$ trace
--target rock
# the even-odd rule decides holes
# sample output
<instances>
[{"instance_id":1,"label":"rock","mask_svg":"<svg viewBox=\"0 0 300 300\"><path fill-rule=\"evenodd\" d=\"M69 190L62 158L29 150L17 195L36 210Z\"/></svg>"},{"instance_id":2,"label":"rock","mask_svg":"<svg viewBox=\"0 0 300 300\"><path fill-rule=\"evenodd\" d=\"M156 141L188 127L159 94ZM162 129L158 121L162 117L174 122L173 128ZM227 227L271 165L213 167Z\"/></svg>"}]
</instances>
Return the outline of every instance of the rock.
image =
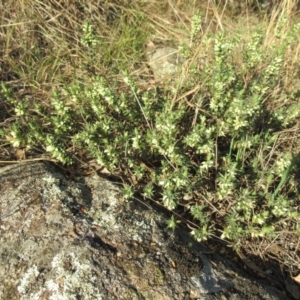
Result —
<instances>
[{"instance_id":1,"label":"rock","mask_svg":"<svg viewBox=\"0 0 300 300\"><path fill-rule=\"evenodd\" d=\"M137 201L124 201L116 186L96 174L82 179L77 182L68 180L60 170L47 163L21 163L0 169L0 292L0 300L21 299L84 299L88 300L97 299L228 299L289 299L286 295L263 281L252 278L233 263L213 253L206 253L208 249L193 240L182 227L173 232L165 230L165 217L160 212L147 208Z\"/></svg>"},{"instance_id":2,"label":"rock","mask_svg":"<svg viewBox=\"0 0 300 300\"><path fill-rule=\"evenodd\" d=\"M147 60L149 65L153 72L155 78L158 79L164 78L173 75L180 72L182 66L185 60L178 50L172 47L156 46L150 41L147 46L146 53Z\"/></svg>"}]
</instances>

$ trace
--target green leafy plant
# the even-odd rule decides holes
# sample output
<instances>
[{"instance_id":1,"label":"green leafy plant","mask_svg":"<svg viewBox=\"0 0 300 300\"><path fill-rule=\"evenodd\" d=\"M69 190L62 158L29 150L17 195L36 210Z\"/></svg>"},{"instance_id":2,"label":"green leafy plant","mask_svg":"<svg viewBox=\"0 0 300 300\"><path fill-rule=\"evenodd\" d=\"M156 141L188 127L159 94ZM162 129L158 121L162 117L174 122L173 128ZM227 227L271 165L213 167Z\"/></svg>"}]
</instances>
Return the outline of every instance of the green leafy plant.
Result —
<instances>
[{"instance_id":1,"label":"green leafy plant","mask_svg":"<svg viewBox=\"0 0 300 300\"><path fill-rule=\"evenodd\" d=\"M105 65L114 66L110 74L98 73L83 80L78 76L56 88L48 104L30 102L25 99L15 99L13 90L2 82L1 96L9 105L10 113L15 117L0 131L0 137L15 147L33 148L38 147L62 164L70 165L79 161L78 151L85 160L93 159L100 165L124 178L123 195L126 200L138 195L159 202L172 212L177 212L167 222L168 228L176 229L176 215L183 213L195 224L190 233L200 242L216 235L238 246L247 238L260 238L273 239L283 226L293 228L299 235L298 188L296 175L299 147L299 141L294 138L292 146L288 146L283 136L293 130L299 132L299 86L289 90L285 84L288 71L288 54L297 47L300 24L289 26L287 17L282 13L271 33L259 26L249 37L244 38L242 32L229 33L225 30L203 36L201 13L197 11L192 19L190 35L187 43L182 42L181 47L189 64L182 73L180 85L175 81L163 87L155 86L146 89L128 70L118 71L118 77L114 76L115 67L127 65L119 62L121 56L133 51L132 56L136 57L146 39L141 30L130 27L133 18L139 25L146 19L144 14L130 14L120 21L126 37L117 43L124 52L118 54L116 60L112 59L112 50L89 21L83 22L79 46L83 47L90 62L101 48L106 56ZM199 64L196 56L200 54L208 59L206 64ZM193 195L188 201L184 199L186 194ZM189 96L175 98L181 94ZM117 37L122 32L117 30Z\"/></svg>"}]
</instances>

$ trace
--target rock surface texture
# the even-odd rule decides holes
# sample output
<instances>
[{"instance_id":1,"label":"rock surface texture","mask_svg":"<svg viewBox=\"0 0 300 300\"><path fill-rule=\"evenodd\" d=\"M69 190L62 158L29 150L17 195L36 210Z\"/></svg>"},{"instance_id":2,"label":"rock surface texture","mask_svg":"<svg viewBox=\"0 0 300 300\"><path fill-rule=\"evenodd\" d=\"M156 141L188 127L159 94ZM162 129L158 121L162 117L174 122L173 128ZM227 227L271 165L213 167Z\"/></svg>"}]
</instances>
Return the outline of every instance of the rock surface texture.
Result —
<instances>
[{"instance_id":1,"label":"rock surface texture","mask_svg":"<svg viewBox=\"0 0 300 300\"><path fill-rule=\"evenodd\" d=\"M161 46L155 47L154 44L147 48L146 53L147 60L149 65L153 72L155 79L165 78L172 75L177 74L181 71L181 68L185 60L182 56L177 49L170 47L163 47Z\"/></svg>"},{"instance_id":2,"label":"rock surface texture","mask_svg":"<svg viewBox=\"0 0 300 300\"><path fill-rule=\"evenodd\" d=\"M126 202L122 198L117 187L96 174L75 182L67 179L61 171L46 163L24 163L0 168L0 299L4 300L31 299L84 299L88 300L99 299L224 299L274 299L278 300L289 299L286 295L266 282L252 278L234 264L213 253L206 253L207 249L199 243L195 243L181 227L176 232L168 232L165 228L165 217L153 209L149 209L135 201Z\"/></svg>"}]
</instances>

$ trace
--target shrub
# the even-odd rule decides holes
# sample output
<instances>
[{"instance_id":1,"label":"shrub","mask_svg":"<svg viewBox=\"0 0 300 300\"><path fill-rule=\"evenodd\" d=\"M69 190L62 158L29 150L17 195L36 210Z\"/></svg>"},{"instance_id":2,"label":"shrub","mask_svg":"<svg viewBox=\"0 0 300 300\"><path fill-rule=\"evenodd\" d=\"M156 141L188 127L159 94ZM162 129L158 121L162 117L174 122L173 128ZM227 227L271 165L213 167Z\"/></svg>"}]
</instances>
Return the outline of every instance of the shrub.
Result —
<instances>
[{"instance_id":1,"label":"shrub","mask_svg":"<svg viewBox=\"0 0 300 300\"><path fill-rule=\"evenodd\" d=\"M188 212L194 223L191 232L198 241L206 240L210 235L220 235L224 239L230 239L237 247L245 237L264 237L271 240L283 226L293 227L300 222L297 207L298 186L295 176L295 167L299 159L295 150L300 145L295 141L293 147L288 147L282 136L297 125L300 109L297 99L300 88L287 89L284 83L288 60L287 56L297 45L300 24L289 27L283 15L274 28L274 40L268 40L269 35L259 27L247 41L240 33L230 34L225 31L199 38L201 30L201 16L196 15L192 23L192 33L188 45L182 45L189 65L183 71L180 86L177 81L170 82L171 88L153 88L146 91L140 89L137 81L124 71L122 84L107 76L94 76L89 82L75 81L55 90L50 107L16 100L8 87L2 84L2 95L11 106L16 117L9 126L1 131L1 137L16 147L39 147L44 149L54 158L64 164L71 164L77 159L76 150L96 160L98 164L123 177L126 183L123 188L124 197L128 199L139 195L162 202L165 207L178 213ZM85 23L81 42L86 47L94 48L98 39L94 36L90 23ZM194 57L199 48L203 56L210 57L210 61L203 65L198 64ZM176 227L176 220L173 216L167 223L170 228ZM176 100L176 95L187 92L188 96Z\"/></svg>"}]
</instances>

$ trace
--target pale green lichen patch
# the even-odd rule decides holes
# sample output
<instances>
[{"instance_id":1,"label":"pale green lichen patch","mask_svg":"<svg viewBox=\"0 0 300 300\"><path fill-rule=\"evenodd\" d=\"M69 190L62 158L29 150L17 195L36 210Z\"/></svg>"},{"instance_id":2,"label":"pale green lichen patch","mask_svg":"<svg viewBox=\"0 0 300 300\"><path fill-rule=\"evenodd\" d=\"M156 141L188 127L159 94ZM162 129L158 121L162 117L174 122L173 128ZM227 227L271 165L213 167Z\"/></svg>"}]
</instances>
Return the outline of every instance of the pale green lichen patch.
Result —
<instances>
[{"instance_id":1,"label":"pale green lichen patch","mask_svg":"<svg viewBox=\"0 0 300 300\"><path fill-rule=\"evenodd\" d=\"M89 265L79 261L78 257L72 252L67 254L61 252L54 257L52 261L52 271L53 277L50 279L45 281L42 287L36 291L36 282L40 273L36 265L29 267L22 278L21 277L20 283L17 289L20 295L21 299L28 300L28 296L32 299L42 299L43 295L49 295L49 300L60 300L79 299L77 298L89 300L92 299L98 300L102 299L101 293L97 287L96 282L96 274L93 275ZM76 296L73 292L76 291Z\"/></svg>"}]
</instances>

